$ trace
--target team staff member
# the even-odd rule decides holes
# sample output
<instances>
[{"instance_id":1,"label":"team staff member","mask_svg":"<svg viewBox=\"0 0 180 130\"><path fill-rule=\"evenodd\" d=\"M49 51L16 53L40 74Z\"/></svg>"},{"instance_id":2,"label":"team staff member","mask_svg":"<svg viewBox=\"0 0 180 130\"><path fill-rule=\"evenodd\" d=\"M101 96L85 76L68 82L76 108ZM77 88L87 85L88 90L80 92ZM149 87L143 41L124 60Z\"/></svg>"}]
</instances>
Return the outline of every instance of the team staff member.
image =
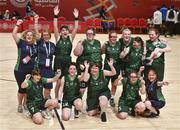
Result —
<instances>
[{"instance_id":1,"label":"team staff member","mask_svg":"<svg viewBox=\"0 0 180 130\"><path fill-rule=\"evenodd\" d=\"M26 74L31 73L34 67L35 61L35 57L36 59L37 53L36 46L34 45L36 41L36 36L34 32L29 30L27 30L23 33L21 39L19 36L18 38L17 32L19 27L23 22L23 21L19 19L16 24L13 30L12 35L14 40L15 40L18 50L18 56L16 65L14 71L15 76L17 83L19 87L17 96L18 98L18 107L17 111L21 113L23 112L23 109L22 105L24 105L24 109L27 109L26 104L26 89L22 88L21 87L21 83L24 81Z\"/></svg>"},{"instance_id":2,"label":"team staff member","mask_svg":"<svg viewBox=\"0 0 180 130\"><path fill-rule=\"evenodd\" d=\"M159 110L160 109L165 106L165 99L163 93L162 95L162 91L161 87L164 85L168 85L168 82L159 82L157 79L157 74L155 70L154 69L150 69L148 72L148 80L146 82L146 88L147 98L145 102L146 107L150 112L151 113L147 116L151 118L159 116L160 113Z\"/></svg>"},{"instance_id":3,"label":"team staff member","mask_svg":"<svg viewBox=\"0 0 180 130\"><path fill-rule=\"evenodd\" d=\"M119 57L121 49L120 43L117 40L117 33L114 31L113 31L109 33L109 40L103 44L102 49L101 47L102 54L105 54L104 67L105 70L111 70L108 64L108 62L110 59L111 57L113 60L113 66L115 67L116 71L116 75L109 77L105 77L108 79L108 83L109 82L111 78L111 94L110 105L113 107L115 107L114 97L116 92L117 86L118 85L114 83L116 83L115 80L117 80L120 70L120 59Z\"/></svg>"},{"instance_id":4,"label":"team staff member","mask_svg":"<svg viewBox=\"0 0 180 130\"><path fill-rule=\"evenodd\" d=\"M140 98L139 91L141 94L145 94L145 83L144 81L139 79L138 74L138 73L134 71L130 73L128 78L124 78L124 80L120 75L119 79L123 86L123 90L121 95L119 99L118 112L118 118L122 119L126 119L128 115L129 109L131 109L132 114L134 117L136 113L143 113L145 109L145 105L141 100L141 96Z\"/></svg>"},{"instance_id":5,"label":"team staff member","mask_svg":"<svg viewBox=\"0 0 180 130\"><path fill-rule=\"evenodd\" d=\"M107 121L106 116L106 110L108 103L109 98L110 100L111 94L110 96L110 91L108 87L108 83L106 78L104 77L107 76L112 76L116 74L116 71L113 65L113 59L110 59L110 61L108 63L111 69L111 71L107 70L101 70L99 66L100 65L96 63L92 63L90 69L90 74L88 73L89 69L89 63L85 62L85 66L84 79L85 82L88 82L87 99L87 111L89 116L95 116L98 112L97 110L99 106L100 107L101 113L101 120L102 122L106 122Z\"/></svg>"},{"instance_id":6,"label":"team staff member","mask_svg":"<svg viewBox=\"0 0 180 130\"><path fill-rule=\"evenodd\" d=\"M27 106L30 113L32 117L33 122L36 124L41 124L43 123L43 119L41 114L40 111L47 108L48 110L46 111L49 111L59 106L58 103L59 102L55 99L45 99L43 96L43 87L45 84L54 82L58 80L61 74L61 71L57 70L57 73L55 77L51 78L45 78L41 77L40 72L39 70L33 70L32 73L32 79L30 74L26 75L26 79L24 81L21 86L22 88L26 88L27 90Z\"/></svg>"},{"instance_id":7,"label":"team staff member","mask_svg":"<svg viewBox=\"0 0 180 130\"><path fill-rule=\"evenodd\" d=\"M86 32L86 39L82 41L79 41L76 46L74 50L74 55L77 56L77 61L76 59L77 67L77 71L79 75L81 73L80 64L83 64L85 60L89 62L90 63L95 63L99 64L99 67L102 68L102 64L101 49L101 44L99 40L95 39L95 30L92 28L88 28ZM84 82L81 82L80 87L81 85L81 89L85 89L87 86L86 82L82 81Z\"/></svg>"},{"instance_id":8,"label":"team staff member","mask_svg":"<svg viewBox=\"0 0 180 130\"><path fill-rule=\"evenodd\" d=\"M120 53L121 63L122 75L125 76L125 73L126 63L128 59L128 55L133 45L134 38L131 37L131 31L128 29L124 29L122 32L122 38L119 39L119 41L121 45L121 55ZM125 58L124 56L125 54Z\"/></svg>"},{"instance_id":9,"label":"team staff member","mask_svg":"<svg viewBox=\"0 0 180 130\"><path fill-rule=\"evenodd\" d=\"M72 43L74 39L78 29L78 21L79 11L76 9L75 8L73 13L75 18L75 25L73 30L72 31L71 36L70 34L68 26L66 25L61 26L60 31L60 33L59 34L58 27L58 22L57 17L58 19L59 9L57 5L54 9L54 31L56 43L56 51L54 63L54 66L55 72L59 67L62 71L62 73L61 77L65 75L68 71L68 66L70 65L71 61L71 56L72 47ZM58 81L55 88L55 97L58 98L58 94L60 85L60 80L58 80Z\"/></svg>"},{"instance_id":10,"label":"team staff member","mask_svg":"<svg viewBox=\"0 0 180 130\"><path fill-rule=\"evenodd\" d=\"M158 80L161 81L163 81L164 77L164 72L165 66L164 59L165 61L164 57L164 53L166 52L170 52L171 50L169 46L168 45L164 46L164 42L159 39L159 33L155 28L151 28L149 31L149 40L146 41L146 48L147 50L146 57L150 57L151 53L156 49L157 56L159 54L157 53L162 53L161 56L160 56L153 60L152 64L149 66L146 65L145 68L145 73L144 71L145 77L146 79L147 77L147 73L150 68L154 68L156 71L158 76ZM166 48L159 48L159 46L163 46L162 45Z\"/></svg>"},{"instance_id":11,"label":"team staff member","mask_svg":"<svg viewBox=\"0 0 180 130\"><path fill-rule=\"evenodd\" d=\"M78 118L79 116L79 112L77 112L82 110L83 103L82 102L80 91L80 81L82 80L82 76L80 77L79 78L77 74L76 63L72 62L69 67L68 72L68 74L64 75L61 80L60 93L59 91L60 97L61 99L63 93L62 104L62 119L66 121L68 121L70 118L72 109L72 105L76 106L75 107L75 118Z\"/></svg>"},{"instance_id":12,"label":"team staff member","mask_svg":"<svg viewBox=\"0 0 180 130\"><path fill-rule=\"evenodd\" d=\"M37 52L38 50L37 59L37 67L40 69L41 75L42 76L46 78L52 78L54 76L54 72L52 68L53 55L55 54L55 44L50 41L51 35L51 33L47 30L43 30L41 34L41 36L38 30L38 20L39 16L37 15L33 18L35 19L35 23L34 25L36 33L37 39ZM48 99L49 98L51 89L53 88L53 84L51 83L49 83L44 86L45 90L44 91L44 97Z\"/></svg>"}]
</instances>

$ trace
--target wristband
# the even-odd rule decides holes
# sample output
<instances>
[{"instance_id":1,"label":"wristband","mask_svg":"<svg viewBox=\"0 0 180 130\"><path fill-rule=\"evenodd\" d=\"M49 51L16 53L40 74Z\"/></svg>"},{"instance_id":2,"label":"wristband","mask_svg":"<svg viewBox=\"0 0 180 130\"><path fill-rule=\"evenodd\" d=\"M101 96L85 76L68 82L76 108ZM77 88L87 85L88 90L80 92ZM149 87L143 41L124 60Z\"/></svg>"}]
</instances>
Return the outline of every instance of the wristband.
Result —
<instances>
[{"instance_id":1,"label":"wristband","mask_svg":"<svg viewBox=\"0 0 180 130\"><path fill-rule=\"evenodd\" d=\"M58 18L58 15L54 15L54 18Z\"/></svg>"},{"instance_id":2,"label":"wristband","mask_svg":"<svg viewBox=\"0 0 180 130\"><path fill-rule=\"evenodd\" d=\"M75 21L80 19L78 17L76 18L75 16Z\"/></svg>"},{"instance_id":3,"label":"wristband","mask_svg":"<svg viewBox=\"0 0 180 130\"><path fill-rule=\"evenodd\" d=\"M18 26L21 26L16 24L15 26L20 27Z\"/></svg>"}]
</instances>

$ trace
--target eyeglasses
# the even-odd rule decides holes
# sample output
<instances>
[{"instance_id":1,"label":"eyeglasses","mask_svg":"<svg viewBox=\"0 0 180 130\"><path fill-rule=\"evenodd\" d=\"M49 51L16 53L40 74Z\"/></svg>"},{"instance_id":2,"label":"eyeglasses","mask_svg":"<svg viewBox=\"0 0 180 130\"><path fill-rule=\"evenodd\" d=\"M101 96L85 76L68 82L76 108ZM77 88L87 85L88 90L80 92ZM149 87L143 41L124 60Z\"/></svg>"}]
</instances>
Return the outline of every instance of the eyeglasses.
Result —
<instances>
[{"instance_id":1,"label":"eyeglasses","mask_svg":"<svg viewBox=\"0 0 180 130\"><path fill-rule=\"evenodd\" d=\"M111 36L108 38L117 38L117 36Z\"/></svg>"}]
</instances>

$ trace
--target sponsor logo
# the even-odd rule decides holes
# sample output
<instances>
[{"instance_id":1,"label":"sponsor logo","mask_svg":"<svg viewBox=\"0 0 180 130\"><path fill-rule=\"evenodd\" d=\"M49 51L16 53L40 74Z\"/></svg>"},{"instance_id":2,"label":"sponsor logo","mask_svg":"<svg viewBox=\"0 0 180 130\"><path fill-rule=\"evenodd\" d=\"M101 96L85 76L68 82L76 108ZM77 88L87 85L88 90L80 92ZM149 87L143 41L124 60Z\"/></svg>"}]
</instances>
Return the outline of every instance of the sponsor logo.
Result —
<instances>
[{"instance_id":1,"label":"sponsor logo","mask_svg":"<svg viewBox=\"0 0 180 130\"><path fill-rule=\"evenodd\" d=\"M16 7L21 8L25 7L29 0L10 0L11 4Z\"/></svg>"}]
</instances>

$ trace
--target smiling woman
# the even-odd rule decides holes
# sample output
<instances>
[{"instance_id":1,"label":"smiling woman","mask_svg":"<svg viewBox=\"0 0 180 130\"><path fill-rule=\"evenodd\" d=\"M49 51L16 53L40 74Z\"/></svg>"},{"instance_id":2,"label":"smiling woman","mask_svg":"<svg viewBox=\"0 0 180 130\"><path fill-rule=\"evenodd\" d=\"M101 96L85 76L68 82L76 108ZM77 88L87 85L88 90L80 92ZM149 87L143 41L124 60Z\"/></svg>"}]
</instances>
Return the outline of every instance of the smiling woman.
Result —
<instances>
[{"instance_id":1,"label":"smiling woman","mask_svg":"<svg viewBox=\"0 0 180 130\"><path fill-rule=\"evenodd\" d=\"M22 34L22 38L19 38L17 34L18 28L23 22L22 20L18 20L16 24L16 25L13 30L12 35L16 43L18 50L18 57L16 65L14 71L15 77L19 87L18 94L18 107L17 111L21 113L23 112L23 107L22 107L23 105L25 110L27 109L26 104L26 90L25 88L21 88L21 85L24 79L25 79L25 75L31 73L31 72L34 67L35 63L35 59L37 55L37 50L35 46L36 36L34 32L32 31L27 30Z\"/></svg>"}]
</instances>

